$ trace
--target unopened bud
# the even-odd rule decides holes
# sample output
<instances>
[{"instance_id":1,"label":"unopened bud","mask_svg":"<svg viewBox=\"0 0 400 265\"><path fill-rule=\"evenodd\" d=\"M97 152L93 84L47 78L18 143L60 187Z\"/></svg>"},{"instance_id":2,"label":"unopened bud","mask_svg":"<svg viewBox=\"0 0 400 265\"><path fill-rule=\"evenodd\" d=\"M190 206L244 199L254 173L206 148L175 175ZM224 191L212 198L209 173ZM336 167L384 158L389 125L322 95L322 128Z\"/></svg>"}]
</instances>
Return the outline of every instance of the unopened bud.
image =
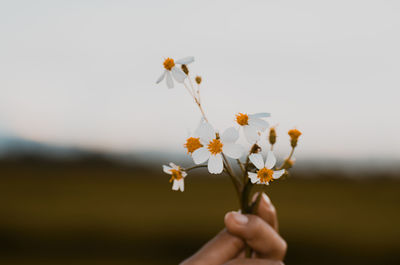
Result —
<instances>
[{"instance_id":1,"label":"unopened bud","mask_svg":"<svg viewBox=\"0 0 400 265\"><path fill-rule=\"evenodd\" d=\"M200 85L200 84L202 81L202 80L201 76L196 76L195 79L196 83Z\"/></svg>"},{"instance_id":2,"label":"unopened bud","mask_svg":"<svg viewBox=\"0 0 400 265\"><path fill-rule=\"evenodd\" d=\"M251 147L250 154L256 153L259 153L261 151L261 147L256 144L255 144Z\"/></svg>"},{"instance_id":3,"label":"unopened bud","mask_svg":"<svg viewBox=\"0 0 400 265\"><path fill-rule=\"evenodd\" d=\"M289 159L285 159L283 164L282 168L287 170L288 169L292 168L295 162L294 160Z\"/></svg>"},{"instance_id":4,"label":"unopened bud","mask_svg":"<svg viewBox=\"0 0 400 265\"><path fill-rule=\"evenodd\" d=\"M182 64L181 67L182 71L187 75L188 75L189 71L186 65L184 64Z\"/></svg>"},{"instance_id":5,"label":"unopened bud","mask_svg":"<svg viewBox=\"0 0 400 265\"><path fill-rule=\"evenodd\" d=\"M291 140L291 145L293 148L297 146L297 143L298 139L302 134L299 130L295 129L291 129L290 131L289 129L288 135L290 136Z\"/></svg>"},{"instance_id":6,"label":"unopened bud","mask_svg":"<svg viewBox=\"0 0 400 265\"><path fill-rule=\"evenodd\" d=\"M269 141L271 145L274 145L276 142L277 134L276 136L276 131L274 127L271 127L269 133Z\"/></svg>"}]
</instances>

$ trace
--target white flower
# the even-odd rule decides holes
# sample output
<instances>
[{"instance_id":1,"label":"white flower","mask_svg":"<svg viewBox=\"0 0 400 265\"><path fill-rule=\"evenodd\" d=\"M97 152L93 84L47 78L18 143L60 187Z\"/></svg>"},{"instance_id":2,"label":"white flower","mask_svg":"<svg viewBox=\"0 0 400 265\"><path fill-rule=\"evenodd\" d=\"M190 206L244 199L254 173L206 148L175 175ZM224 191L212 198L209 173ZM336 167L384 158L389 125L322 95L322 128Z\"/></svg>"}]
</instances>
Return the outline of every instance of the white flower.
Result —
<instances>
[{"instance_id":1,"label":"white flower","mask_svg":"<svg viewBox=\"0 0 400 265\"><path fill-rule=\"evenodd\" d=\"M169 181L172 182L173 182L172 189L173 190L177 191L178 190L184 191L184 179L187 175L188 174L184 171L182 169L180 166L178 166L171 162L172 163L169 163L170 166L163 165L163 171L168 174L171 175L172 175Z\"/></svg>"},{"instance_id":2,"label":"white flower","mask_svg":"<svg viewBox=\"0 0 400 265\"><path fill-rule=\"evenodd\" d=\"M187 150L189 154L192 154L194 151L203 146L200 141L199 132L199 131L201 127L204 123L204 118L201 118L199 124L193 134L189 133L188 137L186 140L186 144L185 142L184 146Z\"/></svg>"},{"instance_id":3,"label":"white flower","mask_svg":"<svg viewBox=\"0 0 400 265\"><path fill-rule=\"evenodd\" d=\"M284 169L276 171L272 170L276 163L276 159L274 153L270 150L267 155L267 157L265 163L264 162L261 154L257 153L255 154L251 154L249 157L250 160L258 170L256 173L248 172L248 175L252 183L269 185L269 182L279 178L283 175L285 171Z\"/></svg>"},{"instance_id":4,"label":"white flower","mask_svg":"<svg viewBox=\"0 0 400 265\"><path fill-rule=\"evenodd\" d=\"M238 113L236 116L236 121L243 129L246 138L249 143L252 144L256 143L259 139L259 136L258 131L264 131L269 127L269 123L267 121L260 119L270 117L270 113L264 113L248 114Z\"/></svg>"},{"instance_id":5,"label":"white flower","mask_svg":"<svg viewBox=\"0 0 400 265\"><path fill-rule=\"evenodd\" d=\"M174 83L172 77L179 83L183 83L185 79L187 76L180 68L175 66L175 61L171 58L166 58L163 64L165 69L162 75L158 78L156 82L157 84L161 82L166 76L166 83L168 88L172 88L174 87ZM186 57L176 61L176 64L188 64L194 61L194 57L190 56L192 57Z\"/></svg>"},{"instance_id":6,"label":"white flower","mask_svg":"<svg viewBox=\"0 0 400 265\"><path fill-rule=\"evenodd\" d=\"M236 129L232 127L227 129L219 138L213 128L210 124L205 122L200 127L197 131L199 132L200 141L203 146L197 149L192 153L192 157L196 165L197 164L205 163L208 159L208 169L210 173L215 174L220 174L223 170L223 162L222 153L232 158L237 159L241 157L244 152L243 146L235 143L239 137L239 133Z\"/></svg>"}]
</instances>

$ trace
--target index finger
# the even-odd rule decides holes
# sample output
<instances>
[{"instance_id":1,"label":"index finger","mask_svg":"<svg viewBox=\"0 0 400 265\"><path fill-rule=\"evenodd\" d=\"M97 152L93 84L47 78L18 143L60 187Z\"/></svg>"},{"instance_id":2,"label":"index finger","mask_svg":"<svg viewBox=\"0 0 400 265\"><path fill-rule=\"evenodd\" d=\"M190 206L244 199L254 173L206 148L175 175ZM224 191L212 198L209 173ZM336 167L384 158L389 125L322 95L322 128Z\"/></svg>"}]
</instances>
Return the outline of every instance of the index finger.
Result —
<instances>
[{"instance_id":1,"label":"index finger","mask_svg":"<svg viewBox=\"0 0 400 265\"><path fill-rule=\"evenodd\" d=\"M265 221L276 231L278 231L278 222L276 210L269 197L263 192L262 191L260 201L258 205L257 211L255 214L262 218ZM256 199L259 194L261 193L256 193L252 199Z\"/></svg>"}]
</instances>

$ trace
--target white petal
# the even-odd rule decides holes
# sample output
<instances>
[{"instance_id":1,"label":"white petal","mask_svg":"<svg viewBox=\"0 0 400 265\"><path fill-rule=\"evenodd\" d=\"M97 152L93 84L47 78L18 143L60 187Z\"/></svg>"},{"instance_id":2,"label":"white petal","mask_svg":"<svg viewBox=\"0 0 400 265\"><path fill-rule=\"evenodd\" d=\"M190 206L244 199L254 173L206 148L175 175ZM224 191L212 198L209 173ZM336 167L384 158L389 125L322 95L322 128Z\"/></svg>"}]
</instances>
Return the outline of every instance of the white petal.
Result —
<instances>
[{"instance_id":1,"label":"white petal","mask_svg":"<svg viewBox=\"0 0 400 265\"><path fill-rule=\"evenodd\" d=\"M201 140L204 144L207 144L216 137L215 132L215 131L211 125L209 123L205 122L198 128L197 132Z\"/></svg>"},{"instance_id":2,"label":"white petal","mask_svg":"<svg viewBox=\"0 0 400 265\"><path fill-rule=\"evenodd\" d=\"M194 57L192 56L187 56L189 57L182 58L176 61L175 62L175 63L180 64L184 64L186 65L191 63L194 62Z\"/></svg>"},{"instance_id":3,"label":"white petal","mask_svg":"<svg viewBox=\"0 0 400 265\"><path fill-rule=\"evenodd\" d=\"M175 164L171 162L169 164L171 168L176 169L174 170L179 170L179 167Z\"/></svg>"},{"instance_id":4,"label":"white petal","mask_svg":"<svg viewBox=\"0 0 400 265\"><path fill-rule=\"evenodd\" d=\"M174 180L173 182L172 189L173 190L177 191L179 188L179 184L178 180Z\"/></svg>"},{"instance_id":5,"label":"white petal","mask_svg":"<svg viewBox=\"0 0 400 265\"><path fill-rule=\"evenodd\" d=\"M198 125L195 130L193 136L198 137L199 135L199 130L203 123L205 122L203 117L201 117L201 118Z\"/></svg>"},{"instance_id":6,"label":"white petal","mask_svg":"<svg viewBox=\"0 0 400 265\"><path fill-rule=\"evenodd\" d=\"M205 147L202 147L197 149L192 153L192 157L193 159L195 164L199 164L203 163L208 160L211 154L210 154L209 150Z\"/></svg>"},{"instance_id":7,"label":"white petal","mask_svg":"<svg viewBox=\"0 0 400 265\"><path fill-rule=\"evenodd\" d=\"M239 137L239 133L238 130L233 127L229 127L231 128L226 129L222 135L221 138L222 141L226 143L227 142L236 142Z\"/></svg>"},{"instance_id":8,"label":"white petal","mask_svg":"<svg viewBox=\"0 0 400 265\"><path fill-rule=\"evenodd\" d=\"M243 154L244 153L244 149L241 145L234 143L223 143L223 153L232 158L236 159L240 158Z\"/></svg>"},{"instance_id":9,"label":"white petal","mask_svg":"<svg viewBox=\"0 0 400 265\"><path fill-rule=\"evenodd\" d=\"M167 87L171 89L172 87L173 89L174 85L171 75L170 71L167 71L166 74L166 81Z\"/></svg>"},{"instance_id":10,"label":"white petal","mask_svg":"<svg viewBox=\"0 0 400 265\"><path fill-rule=\"evenodd\" d=\"M268 169L270 169L274 167L276 163L276 158L273 152L272 151L268 151L267 158L266 157L265 167Z\"/></svg>"},{"instance_id":11,"label":"white petal","mask_svg":"<svg viewBox=\"0 0 400 265\"><path fill-rule=\"evenodd\" d=\"M180 173L182 173L182 177L185 178L187 176L187 172L183 171Z\"/></svg>"},{"instance_id":12,"label":"white petal","mask_svg":"<svg viewBox=\"0 0 400 265\"><path fill-rule=\"evenodd\" d=\"M250 118L266 118L271 116L271 114L269 113L258 113L254 114L250 114L249 117Z\"/></svg>"},{"instance_id":13,"label":"white petal","mask_svg":"<svg viewBox=\"0 0 400 265\"><path fill-rule=\"evenodd\" d=\"M179 187L182 193L184 190L184 180L182 179L178 181L179 183L178 182L179 186Z\"/></svg>"},{"instance_id":14,"label":"white petal","mask_svg":"<svg viewBox=\"0 0 400 265\"><path fill-rule=\"evenodd\" d=\"M160 83L165 77L166 73L167 70L165 70L161 76L157 79L156 84Z\"/></svg>"},{"instance_id":15,"label":"white petal","mask_svg":"<svg viewBox=\"0 0 400 265\"><path fill-rule=\"evenodd\" d=\"M265 131L265 129L269 127L269 123L268 122L258 118L249 118L248 123L253 126L259 129L260 130Z\"/></svg>"},{"instance_id":16,"label":"white petal","mask_svg":"<svg viewBox=\"0 0 400 265\"><path fill-rule=\"evenodd\" d=\"M177 67L173 67L171 70L172 75L177 82L182 83L183 83L185 79L187 76L181 69Z\"/></svg>"},{"instance_id":17,"label":"white petal","mask_svg":"<svg viewBox=\"0 0 400 265\"><path fill-rule=\"evenodd\" d=\"M172 168L165 165L163 165L163 171L167 174L173 175L172 174L172 172L170 171Z\"/></svg>"},{"instance_id":18,"label":"white petal","mask_svg":"<svg viewBox=\"0 0 400 265\"><path fill-rule=\"evenodd\" d=\"M248 172L248 176L253 184L257 182L259 180L256 173Z\"/></svg>"},{"instance_id":19,"label":"white petal","mask_svg":"<svg viewBox=\"0 0 400 265\"><path fill-rule=\"evenodd\" d=\"M283 168L282 170L276 171L274 171L273 176L274 179L279 179L285 172L285 171Z\"/></svg>"},{"instance_id":20,"label":"white petal","mask_svg":"<svg viewBox=\"0 0 400 265\"><path fill-rule=\"evenodd\" d=\"M260 169L264 168L264 162L261 154L257 153L255 154L251 154L249 157L250 161L253 163L256 168Z\"/></svg>"},{"instance_id":21,"label":"white petal","mask_svg":"<svg viewBox=\"0 0 400 265\"><path fill-rule=\"evenodd\" d=\"M174 191L181 190L183 193L184 189L184 180L182 179L178 180L174 180L173 183L172 190L176 190Z\"/></svg>"},{"instance_id":22,"label":"white petal","mask_svg":"<svg viewBox=\"0 0 400 265\"><path fill-rule=\"evenodd\" d=\"M208 162L208 169L211 174L220 174L223 170L223 163L222 156L221 154L217 154L215 155L211 155Z\"/></svg>"},{"instance_id":23,"label":"white petal","mask_svg":"<svg viewBox=\"0 0 400 265\"><path fill-rule=\"evenodd\" d=\"M259 138L259 136L255 127L250 125L245 125L247 126L243 126L243 130L246 138L249 143L253 144L257 142Z\"/></svg>"}]
</instances>

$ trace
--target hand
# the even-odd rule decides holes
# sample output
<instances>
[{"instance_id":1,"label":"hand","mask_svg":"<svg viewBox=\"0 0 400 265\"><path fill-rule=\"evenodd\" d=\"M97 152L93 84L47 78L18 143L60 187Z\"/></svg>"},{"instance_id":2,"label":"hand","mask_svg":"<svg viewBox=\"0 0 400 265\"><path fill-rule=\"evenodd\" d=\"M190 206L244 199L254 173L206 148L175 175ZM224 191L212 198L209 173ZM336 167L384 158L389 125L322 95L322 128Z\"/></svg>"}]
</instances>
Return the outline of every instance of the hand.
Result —
<instances>
[{"instance_id":1,"label":"hand","mask_svg":"<svg viewBox=\"0 0 400 265\"><path fill-rule=\"evenodd\" d=\"M286 253L287 246L285 242L278 233L278 222L275 208L266 194L263 193L258 208L257 215L243 215L237 212L228 212L225 216L225 220L226 229L222 230L219 234L207 243L196 253L185 261L180 265L198 265L202 264L209 265L237 265L241 264L248 265L281 265ZM254 257L246 260L244 252L245 242L254 250Z\"/></svg>"}]
</instances>

